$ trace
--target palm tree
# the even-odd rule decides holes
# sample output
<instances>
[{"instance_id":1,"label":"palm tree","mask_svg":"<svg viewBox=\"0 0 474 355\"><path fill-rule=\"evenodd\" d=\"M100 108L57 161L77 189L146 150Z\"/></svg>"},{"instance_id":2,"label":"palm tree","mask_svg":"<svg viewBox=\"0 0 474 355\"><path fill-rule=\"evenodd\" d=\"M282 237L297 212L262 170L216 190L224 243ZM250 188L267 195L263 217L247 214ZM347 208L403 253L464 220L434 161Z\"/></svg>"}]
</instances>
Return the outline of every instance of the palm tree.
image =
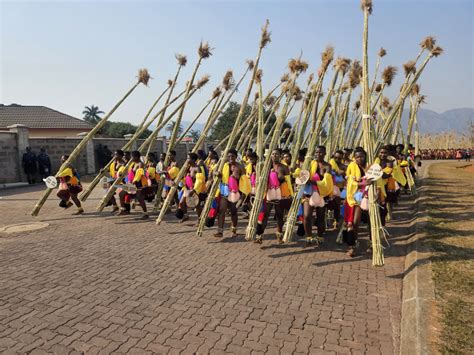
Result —
<instances>
[{"instance_id":1,"label":"palm tree","mask_svg":"<svg viewBox=\"0 0 474 355\"><path fill-rule=\"evenodd\" d=\"M170 134L170 138L173 131L174 127L176 123L176 121L171 121L166 127L166 132L167 130ZM178 128L177 134L180 135L183 133L183 128L181 124L180 124Z\"/></svg>"},{"instance_id":2,"label":"palm tree","mask_svg":"<svg viewBox=\"0 0 474 355\"><path fill-rule=\"evenodd\" d=\"M85 106L85 108L83 112L82 112L84 116L84 120L88 122L93 124L97 124L101 119L100 115L105 113L103 111L99 110L99 107L94 105L89 106Z\"/></svg>"},{"instance_id":3,"label":"palm tree","mask_svg":"<svg viewBox=\"0 0 474 355\"><path fill-rule=\"evenodd\" d=\"M191 138L192 138L193 142L196 142L199 138L201 134L201 131L197 130L190 130L190 131L187 136Z\"/></svg>"}]
</instances>

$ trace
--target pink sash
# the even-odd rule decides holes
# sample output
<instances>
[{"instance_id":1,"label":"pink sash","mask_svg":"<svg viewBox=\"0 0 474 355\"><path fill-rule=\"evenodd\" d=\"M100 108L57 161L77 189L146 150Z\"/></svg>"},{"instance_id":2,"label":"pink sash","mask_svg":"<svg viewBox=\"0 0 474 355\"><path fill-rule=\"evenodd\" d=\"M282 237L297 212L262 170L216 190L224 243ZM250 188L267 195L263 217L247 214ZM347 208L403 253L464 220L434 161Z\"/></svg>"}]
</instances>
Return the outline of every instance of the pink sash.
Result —
<instances>
[{"instance_id":1,"label":"pink sash","mask_svg":"<svg viewBox=\"0 0 474 355\"><path fill-rule=\"evenodd\" d=\"M277 172L273 171L271 171L269 175L268 181L267 200L270 201L274 201L281 200L281 196L280 183L279 181Z\"/></svg>"},{"instance_id":2,"label":"pink sash","mask_svg":"<svg viewBox=\"0 0 474 355\"><path fill-rule=\"evenodd\" d=\"M228 182L229 194L227 198L229 202L234 203L238 202L240 198L239 188L237 179L233 176L231 175L229 178Z\"/></svg>"},{"instance_id":3,"label":"pink sash","mask_svg":"<svg viewBox=\"0 0 474 355\"><path fill-rule=\"evenodd\" d=\"M318 173L315 173L312 178L312 181L317 182L321 181L321 180ZM318 189L317 185L313 185L313 190L318 191Z\"/></svg>"},{"instance_id":4,"label":"pink sash","mask_svg":"<svg viewBox=\"0 0 474 355\"><path fill-rule=\"evenodd\" d=\"M192 190L194 184L192 179L191 176L187 175L185 178L185 184L187 189Z\"/></svg>"},{"instance_id":5,"label":"pink sash","mask_svg":"<svg viewBox=\"0 0 474 355\"><path fill-rule=\"evenodd\" d=\"M128 183L132 183L134 179L135 175L135 171L134 173L133 169L130 169L128 173L127 181Z\"/></svg>"}]
</instances>

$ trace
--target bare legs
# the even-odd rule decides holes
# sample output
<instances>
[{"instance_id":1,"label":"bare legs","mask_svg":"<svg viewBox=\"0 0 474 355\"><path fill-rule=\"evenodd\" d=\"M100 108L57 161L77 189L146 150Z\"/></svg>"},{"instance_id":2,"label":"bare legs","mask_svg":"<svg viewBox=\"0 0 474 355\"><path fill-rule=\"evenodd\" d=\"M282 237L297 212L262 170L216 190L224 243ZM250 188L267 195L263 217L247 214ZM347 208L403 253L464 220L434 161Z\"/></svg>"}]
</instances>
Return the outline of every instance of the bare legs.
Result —
<instances>
[{"instance_id":1,"label":"bare legs","mask_svg":"<svg viewBox=\"0 0 474 355\"><path fill-rule=\"evenodd\" d=\"M226 198L222 197L220 200L218 218L218 230L214 237L223 237L223 232L226 212L229 208L231 215L231 221L232 237L236 237L237 233L236 231L238 220L237 208L236 203L229 202Z\"/></svg>"}]
</instances>

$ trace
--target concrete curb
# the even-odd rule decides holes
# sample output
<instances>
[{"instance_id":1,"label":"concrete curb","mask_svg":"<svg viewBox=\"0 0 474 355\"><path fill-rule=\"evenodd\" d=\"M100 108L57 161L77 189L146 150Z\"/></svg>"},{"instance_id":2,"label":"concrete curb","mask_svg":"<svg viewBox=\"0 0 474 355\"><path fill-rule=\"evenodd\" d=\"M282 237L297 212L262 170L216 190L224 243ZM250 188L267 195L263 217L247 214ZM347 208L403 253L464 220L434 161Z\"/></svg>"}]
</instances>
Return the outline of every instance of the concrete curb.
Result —
<instances>
[{"instance_id":1,"label":"concrete curb","mask_svg":"<svg viewBox=\"0 0 474 355\"><path fill-rule=\"evenodd\" d=\"M423 202L427 197L425 193L426 187L424 180L429 177L429 173L430 165L425 162L419 186L417 190L418 194L414 206L414 215L416 219L415 228L415 234L408 240L407 245L403 283L401 321L400 348L400 354L432 354L437 352L433 341L435 337L433 333L435 298L434 286L432 275L431 263L429 259L431 254L429 248L426 247L423 242L427 235L425 228L428 221L428 215L424 208Z\"/></svg>"},{"instance_id":2,"label":"concrete curb","mask_svg":"<svg viewBox=\"0 0 474 355\"><path fill-rule=\"evenodd\" d=\"M20 187L33 186L25 182L18 182L16 183L8 183L0 184L0 190L7 189L19 188Z\"/></svg>"}]
</instances>

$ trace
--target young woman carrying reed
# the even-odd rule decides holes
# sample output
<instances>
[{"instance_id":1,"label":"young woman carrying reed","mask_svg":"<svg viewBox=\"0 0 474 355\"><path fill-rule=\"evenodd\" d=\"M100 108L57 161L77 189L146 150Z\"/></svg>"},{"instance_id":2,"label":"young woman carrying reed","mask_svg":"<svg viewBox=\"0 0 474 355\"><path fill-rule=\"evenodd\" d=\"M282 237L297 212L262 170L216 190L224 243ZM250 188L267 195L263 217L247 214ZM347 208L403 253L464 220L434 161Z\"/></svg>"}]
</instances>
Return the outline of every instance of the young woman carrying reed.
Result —
<instances>
[{"instance_id":1,"label":"young woman carrying reed","mask_svg":"<svg viewBox=\"0 0 474 355\"><path fill-rule=\"evenodd\" d=\"M269 216L274 206L277 223L277 231L276 235L278 243L283 243L283 235L284 217L285 211L288 211L291 205L291 200L293 193L289 167L281 162L281 151L279 148L275 148L271 153L271 168L267 175L259 178L268 179L267 189L261 209L258 218L255 243L263 244L263 234L267 225Z\"/></svg>"},{"instance_id":2,"label":"young woman carrying reed","mask_svg":"<svg viewBox=\"0 0 474 355\"><path fill-rule=\"evenodd\" d=\"M231 228L232 238L238 237L237 230L238 216L237 205L236 205L240 198L239 184L241 180L241 177L245 177L245 171L241 164L237 162L237 151L233 148L228 151L227 157L227 161L223 166L222 170L214 172L215 174L220 180L218 195L216 198L218 205L218 224L217 233L214 234L214 237L219 238L223 237L225 218L227 210L230 210L231 218Z\"/></svg>"},{"instance_id":3,"label":"young woman carrying reed","mask_svg":"<svg viewBox=\"0 0 474 355\"><path fill-rule=\"evenodd\" d=\"M365 177L365 172L367 168L366 153L362 148L357 148L354 154L354 160L349 165L346 172L347 178L347 190L346 201L344 207L344 215L345 229L343 233L343 239L349 247L347 254L353 258L357 253L358 245L358 238L359 228L362 217L362 213L368 209L367 193L366 188L370 183Z\"/></svg>"},{"instance_id":4,"label":"young woman carrying reed","mask_svg":"<svg viewBox=\"0 0 474 355\"><path fill-rule=\"evenodd\" d=\"M326 201L323 199L333 194L333 179L331 173L331 167L329 163L325 161L326 151L326 146L318 146L315 151L315 159L311 162L310 169L310 180L306 185L304 191L305 198L302 200L304 221L304 227L306 238L306 245L309 245L315 241L318 245L322 243L326 227L325 219L326 209ZM312 228L314 223L313 216L316 210L317 239L313 239Z\"/></svg>"}]
</instances>

